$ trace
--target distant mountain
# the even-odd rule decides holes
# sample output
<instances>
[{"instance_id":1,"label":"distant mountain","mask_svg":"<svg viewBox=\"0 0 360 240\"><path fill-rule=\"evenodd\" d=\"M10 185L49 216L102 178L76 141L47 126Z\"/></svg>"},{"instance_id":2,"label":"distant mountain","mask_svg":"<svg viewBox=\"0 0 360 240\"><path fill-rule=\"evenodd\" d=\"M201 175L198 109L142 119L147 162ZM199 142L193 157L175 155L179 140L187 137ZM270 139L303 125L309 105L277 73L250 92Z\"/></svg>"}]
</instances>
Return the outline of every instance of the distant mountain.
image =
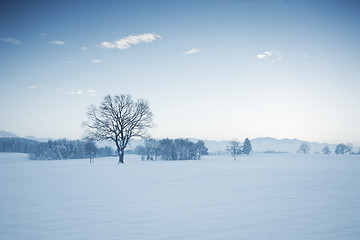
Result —
<instances>
[{"instance_id":1,"label":"distant mountain","mask_svg":"<svg viewBox=\"0 0 360 240\"><path fill-rule=\"evenodd\" d=\"M312 142L304 141L297 139L287 139L287 138L279 140L279 139L268 137L262 137L264 138L259 138L251 139L251 143L253 148L253 151L260 152L271 151L282 152L295 153L298 151L301 144L304 143L308 144L310 147L310 153L314 153L318 152L321 153L322 148L328 144L333 153L334 151L336 146L335 144L331 144Z\"/></svg>"},{"instance_id":2,"label":"distant mountain","mask_svg":"<svg viewBox=\"0 0 360 240\"><path fill-rule=\"evenodd\" d=\"M310 147L310 153L314 153L318 152L321 153L322 148L328 144L330 149L333 153L337 144L331 144L312 142L304 141L297 139L279 139L268 137L262 137L260 138L250 139L252 146L253 152L264 152L268 151L273 152L280 152L295 153L298 151L301 144L304 143L308 144ZM225 152L226 147L229 145L230 141L225 141L203 140L208 149L210 153ZM196 141L199 139L189 139L192 141Z\"/></svg>"},{"instance_id":3,"label":"distant mountain","mask_svg":"<svg viewBox=\"0 0 360 240\"><path fill-rule=\"evenodd\" d=\"M268 137L262 137L260 138L250 139L252 146L253 152L264 152L268 151L273 152L279 152L296 153L302 143L307 143L310 147L310 153L321 153L322 148L326 145L328 145L333 154L335 149L336 144L331 144L312 142L304 141L297 139L279 139ZM208 149L209 153L225 153L225 148L229 145L230 141L203 140L205 144ZM133 150L139 145L144 145L144 140L131 138L127 147L127 150ZM27 136L23 138L42 142L46 142L52 138L37 138L33 136ZM112 141L104 141L97 144L99 147L110 146L115 149L115 147ZM0 131L0 137L20 137L15 134L8 132L4 131ZM189 138L190 141L196 142L200 139Z\"/></svg>"},{"instance_id":4,"label":"distant mountain","mask_svg":"<svg viewBox=\"0 0 360 240\"><path fill-rule=\"evenodd\" d=\"M34 136L27 136L23 138L26 138L24 139L34 140L40 142L47 142L52 139L50 138L37 138Z\"/></svg>"},{"instance_id":5,"label":"distant mountain","mask_svg":"<svg viewBox=\"0 0 360 240\"><path fill-rule=\"evenodd\" d=\"M20 137L15 134L1 130L0 133L0 137Z\"/></svg>"},{"instance_id":6,"label":"distant mountain","mask_svg":"<svg viewBox=\"0 0 360 240\"><path fill-rule=\"evenodd\" d=\"M326 145L328 145L333 154L335 149L336 144L331 144L312 142L304 141L297 139L279 139L268 137L258 138L250 139L252 146L253 152L264 152L268 151L275 152L280 152L295 153L298 151L301 144L304 143L308 144L310 147L310 153L314 153L318 152L321 153L322 148ZM229 145L230 141L203 140L205 144L208 149L209 153L226 153L226 147ZM140 139L131 139L127 149L133 150L139 145L144 145L144 141ZM200 139L190 138L188 139L193 142L196 142ZM113 145L112 143L109 144Z\"/></svg>"},{"instance_id":7,"label":"distant mountain","mask_svg":"<svg viewBox=\"0 0 360 240\"><path fill-rule=\"evenodd\" d=\"M1 130L0 133L0 138L5 137L10 137L21 138L23 137L21 137L19 136L10 132L5 131ZM27 139L36 141L41 142L46 142L52 138L37 138L34 136L27 136L25 137L22 138Z\"/></svg>"}]
</instances>

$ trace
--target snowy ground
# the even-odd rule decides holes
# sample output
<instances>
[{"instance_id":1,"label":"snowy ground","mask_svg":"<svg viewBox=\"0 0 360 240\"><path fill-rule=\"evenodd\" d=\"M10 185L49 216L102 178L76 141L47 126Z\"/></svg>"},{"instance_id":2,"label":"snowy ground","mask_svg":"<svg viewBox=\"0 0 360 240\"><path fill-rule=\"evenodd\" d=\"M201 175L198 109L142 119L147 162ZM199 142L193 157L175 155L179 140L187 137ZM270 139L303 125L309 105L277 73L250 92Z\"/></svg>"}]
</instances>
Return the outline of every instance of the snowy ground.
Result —
<instances>
[{"instance_id":1,"label":"snowy ground","mask_svg":"<svg viewBox=\"0 0 360 240\"><path fill-rule=\"evenodd\" d=\"M60 239L88 240L95 239L220 239L276 239L307 240L311 239L342 240L360 238L360 156L286 155L254 155L240 158L235 162L225 156L208 156L199 161L171 161L141 162L137 156L127 156L125 165L116 165L117 158L96 159L94 165L85 160L41 161L28 160L26 155L2 153L0 157L0 239L8 240L23 239L49 240Z\"/></svg>"}]
</instances>

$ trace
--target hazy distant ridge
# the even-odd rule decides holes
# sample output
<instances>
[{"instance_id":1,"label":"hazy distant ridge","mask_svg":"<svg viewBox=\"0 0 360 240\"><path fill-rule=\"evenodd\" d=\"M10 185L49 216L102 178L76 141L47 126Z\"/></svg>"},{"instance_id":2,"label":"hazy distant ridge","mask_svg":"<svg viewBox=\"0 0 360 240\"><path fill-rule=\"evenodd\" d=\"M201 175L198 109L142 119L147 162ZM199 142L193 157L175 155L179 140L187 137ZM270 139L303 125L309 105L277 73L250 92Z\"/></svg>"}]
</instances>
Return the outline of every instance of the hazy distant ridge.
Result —
<instances>
[{"instance_id":1,"label":"hazy distant ridge","mask_svg":"<svg viewBox=\"0 0 360 240\"><path fill-rule=\"evenodd\" d=\"M34 136L27 136L22 138L36 141L41 142L46 142L50 140L52 138L37 138ZM10 132L9 132L2 130L0 132L0 138L3 137L12 137L21 138L21 137L17 135Z\"/></svg>"},{"instance_id":2,"label":"hazy distant ridge","mask_svg":"<svg viewBox=\"0 0 360 240\"><path fill-rule=\"evenodd\" d=\"M1 130L0 133L0 137L20 137L15 134Z\"/></svg>"},{"instance_id":3,"label":"hazy distant ridge","mask_svg":"<svg viewBox=\"0 0 360 240\"><path fill-rule=\"evenodd\" d=\"M281 152L296 153L298 150L301 143L305 143L309 144L311 153L319 152L321 153L322 148L326 145L330 146L331 151L334 151L336 144L330 144L304 141L297 139L278 139L270 137L263 137L259 138L250 139L252 146L254 152L259 152L272 151ZM225 151L226 147L230 141L222 141L204 140L205 144L208 148L210 152Z\"/></svg>"},{"instance_id":4,"label":"hazy distant ridge","mask_svg":"<svg viewBox=\"0 0 360 240\"><path fill-rule=\"evenodd\" d=\"M309 144L311 153L320 152L325 145L329 145L332 152L334 151L336 144L331 144L312 142L304 141L297 139L278 139L270 137L262 137L258 138L250 139L254 152L261 152L270 151L281 152L296 153L298 150L301 143L305 143ZM207 147L210 153L219 152L225 152L226 146L228 146L230 141L222 141L208 140L204 140L205 144ZM127 149L132 150L136 148L136 146L143 144L143 140L137 139L131 139L127 148ZM26 136L24 138L41 142L46 142L52 138L37 138L33 136ZM0 137L19 137L18 135L8 132L2 130L0 133ZM194 142L198 141L198 139L190 138L188 139ZM104 145L109 145L108 143Z\"/></svg>"},{"instance_id":5,"label":"hazy distant ridge","mask_svg":"<svg viewBox=\"0 0 360 240\"><path fill-rule=\"evenodd\" d=\"M334 152L336 144L330 144L304 141L297 139L278 139L270 137L263 137L259 138L250 139L252 146L254 152L261 152L270 151L281 152L296 153L298 150L301 143L305 143L309 144L310 148L310 153L314 153L317 152L321 153L322 148L326 145L329 145L331 151ZM225 152L226 147L228 146L230 141L204 140L205 144L208 149L210 153L219 152ZM130 145L129 149L134 149L138 145L143 144L143 140L132 139L130 142L131 146ZM195 142L199 140L194 138L188 138L192 141Z\"/></svg>"}]
</instances>

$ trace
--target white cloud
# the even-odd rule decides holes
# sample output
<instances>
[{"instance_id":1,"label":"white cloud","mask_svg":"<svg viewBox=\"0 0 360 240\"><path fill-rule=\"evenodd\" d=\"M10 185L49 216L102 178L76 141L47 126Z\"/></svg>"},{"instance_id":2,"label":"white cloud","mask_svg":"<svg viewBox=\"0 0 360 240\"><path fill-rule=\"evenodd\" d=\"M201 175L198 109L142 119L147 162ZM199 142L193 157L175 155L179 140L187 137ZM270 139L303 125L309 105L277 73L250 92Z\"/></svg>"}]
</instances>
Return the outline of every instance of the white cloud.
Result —
<instances>
[{"instance_id":1,"label":"white cloud","mask_svg":"<svg viewBox=\"0 0 360 240\"><path fill-rule=\"evenodd\" d=\"M268 56L270 56L274 53L271 51L265 51L264 54Z\"/></svg>"},{"instance_id":2,"label":"white cloud","mask_svg":"<svg viewBox=\"0 0 360 240\"><path fill-rule=\"evenodd\" d=\"M91 62L98 63L102 63L103 61L104 60L96 59L90 59Z\"/></svg>"},{"instance_id":3,"label":"white cloud","mask_svg":"<svg viewBox=\"0 0 360 240\"><path fill-rule=\"evenodd\" d=\"M43 36L47 35L44 33L39 34L42 36Z\"/></svg>"},{"instance_id":4,"label":"white cloud","mask_svg":"<svg viewBox=\"0 0 360 240\"><path fill-rule=\"evenodd\" d=\"M88 50L88 47L84 46L85 47L81 47L81 50Z\"/></svg>"},{"instance_id":5,"label":"white cloud","mask_svg":"<svg viewBox=\"0 0 360 240\"><path fill-rule=\"evenodd\" d=\"M63 45L66 43L62 41L49 41L50 44L55 45Z\"/></svg>"},{"instance_id":6,"label":"white cloud","mask_svg":"<svg viewBox=\"0 0 360 240\"><path fill-rule=\"evenodd\" d=\"M23 43L22 42L12 37L7 37L9 38L0 38L0 41L10 43L15 45L19 45Z\"/></svg>"},{"instance_id":7,"label":"white cloud","mask_svg":"<svg viewBox=\"0 0 360 240\"><path fill-rule=\"evenodd\" d=\"M74 88L68 89L56 87L52 87L39 85L32 85L34 86L30 86L29 89L33 89L40 88L43 90L50 91L55 91L61 93L61 92L68 95L81 95L96 96L96 91L92 89L86 89Z\"/></svg>"},{"instance_id":8,"label":"white cloud","mask_svg":"<svg viewBox=\"0 0 360 240\"><path fill-rule=\"evenodd\" d=\"M87 89L87 94L90 96L96 96L96 94L95 90L91 89L89 89L88 91Z\"/></svg>"},{"instance_id":9,"label":"white cloud","mask_svg":"<svg viewBox=\"0 0 360 240\"><path fill-rule=\"evenodd\" d=\"M262 59L268 56L264 54L258 54L257 57L258 59Z\"/></svg>"},{"instance_id":10,"label":"white cloud","mask_svg":"<svg viewBox=\"0 0 360 240\"><path fill-rule=\"evenodd\" d=\"M283 56L282 57L281 52L277 51L265 51L265 52L261 54L257 54L257 59L261 59L270 58L272 63L275 63L282 60Z\"/></svg>"},{"instance_id":11,"label":"white cloud","mask_svg":"<svg viewBox=\"0 0 360 240\"><path fill-rule=\"evenodd\" d=\"M34 89L42 87L41 83L40 85L34 85L29 87L29 89Z\"/></svg>"},{"instance_id":12,"label":"white cloud","mask_svg":"<svg viewBox=\"0 0 360 240\"><path fill-rule=\"evenodd\" d=\"M84 92L84 90L82 89L78 89L76 92L77 95L82 95Z\"/></svg>"},{"instance_id":13,"label":"white cloud","mask_svg":"<svg viewBox=\"0 0 360 240\"><path fill-rule=\"evenodd\" d=\"M103 42L97 46L102 48L113 49L118 49L122 50L127 49L131 47L131 45L135 45L141 43L150 43L158 39L162 39L159 35L150 33L145 33L147 34L135 35L130 35L117 41L113 42Z\"/></svg>"},{"instance_id":14,"label":"white cloud","mask_svg":"<svg viewBox=\"0 0 360 240\"><path fill-rule=\"evenodd\" d=\"M96 96L96 91L92 89L70 89L65 92L69 95L83 95L87 94L89 96Z\"/></svg>"},{"instance_id":15,"label":"white cloud","mask_svg":"<svg viewBox=\"0 0 360 240\"><path fill-rule=\"evenodd\" d=\"M183 53L184 55L195 54L200 52L201 51L195 48L191 48L193 49L187 51Z\"/></svg>"}]
</instances>

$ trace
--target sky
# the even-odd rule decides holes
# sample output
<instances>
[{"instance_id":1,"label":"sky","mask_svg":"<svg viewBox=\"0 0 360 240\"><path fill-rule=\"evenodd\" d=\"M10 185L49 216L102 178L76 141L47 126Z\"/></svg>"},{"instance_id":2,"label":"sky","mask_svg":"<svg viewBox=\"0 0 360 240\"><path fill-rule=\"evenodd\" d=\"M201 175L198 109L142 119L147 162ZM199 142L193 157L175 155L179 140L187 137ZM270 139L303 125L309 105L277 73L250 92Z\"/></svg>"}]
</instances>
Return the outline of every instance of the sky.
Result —
<instances>
[{"instance_id":1,"label":"sky","mask_svg":"<svg viewBox=\"0 0 360 240\"><path fill-rule=\"evenodd\" d=\"M0 129L22 136L28 136L77 139L83 137L85 130L81 123L86 120L86 111L91 104L98 105L106 95L129 94L135 99L142 98L147 100L154 115L155 126L150 132L154 138L173 138L182 137L218 140L226 140L262 137L289 138L331 143L351 143L360 145L360 78L360 2L347 0L264 0L152 1L14 1L0 1Z\"/></svg>"}]
</instances>

